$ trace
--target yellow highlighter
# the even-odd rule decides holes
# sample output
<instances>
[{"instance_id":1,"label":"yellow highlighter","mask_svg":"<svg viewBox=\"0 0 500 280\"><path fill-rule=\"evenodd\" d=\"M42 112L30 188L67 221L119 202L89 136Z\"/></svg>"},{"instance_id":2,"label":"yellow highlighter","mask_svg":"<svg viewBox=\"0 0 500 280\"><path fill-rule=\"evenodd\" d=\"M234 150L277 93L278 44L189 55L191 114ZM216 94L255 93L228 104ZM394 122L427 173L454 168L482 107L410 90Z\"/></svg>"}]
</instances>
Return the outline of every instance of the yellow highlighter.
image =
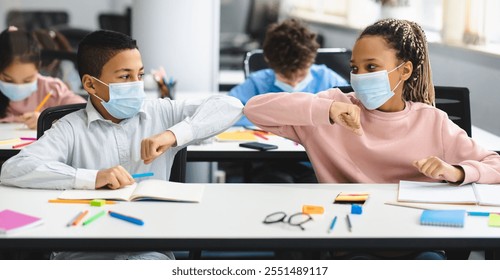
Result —
<instances>
[{"instance_id":1,"label":"yellow highlighter","mask_svg":"<svg viewBox=\"0 0 500 280\"><path fill-rule=\"evenodd\" d=\"M310 205L303 205L302 210L303 213L306 214L323 214L324 212L324 207L320 206Z\"/></svg>"}]
</instances>

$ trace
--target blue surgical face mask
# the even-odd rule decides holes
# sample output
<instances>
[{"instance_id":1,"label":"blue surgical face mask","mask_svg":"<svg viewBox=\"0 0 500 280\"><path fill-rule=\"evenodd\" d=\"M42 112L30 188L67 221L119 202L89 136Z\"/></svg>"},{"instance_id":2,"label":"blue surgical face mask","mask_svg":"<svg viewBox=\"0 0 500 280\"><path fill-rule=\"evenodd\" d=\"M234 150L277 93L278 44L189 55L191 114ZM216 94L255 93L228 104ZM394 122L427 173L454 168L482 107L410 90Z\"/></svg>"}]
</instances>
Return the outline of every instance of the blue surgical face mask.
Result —
<instances>
[{"instance_id":1,"label":"blue surgical face mask","mask_svg":"<svg viewBox=\"0 0 500 280\"><path fill-rule=\"evenodd\" d=\"M145 98L144 85L143 81L119 83L111 83L108 85L93 76L94 79L109 87L109 101L105 102L102 98L94 94L94 96L101 100L102 105L107 110L109 114L117 119L126 119L135 116L140 110L143 102Z\"/></svg>"},{"instance_id":2,"label":"blue surgical face mask","mask_svg":"<svg viewBox=\"0 0 500 280\"><path fill-rule=\"evenodd\" d=\"M312 74L311 76L310 70L308 74L300 83L299 83L294 87L286 83L281 81L276 78L275 79L274 85L279 88L285 92L299 92L304 90L307 86L313 79Z\"/></svg>"},{"instance_id":3,"label":"blue surgical face mask","mask_svg":"<svg viewBox=\"0 0 500 280\"><path fill-rule=\"evenodd\" d=\"M357 97L367 110L377 109L390 99L394 95L394 91L402 81L401 79L395 87L391 91L389 78L388 74L394 71L403 65L403 63L392 70L388 72L386 70L362 74L355 74L351 72L350 77L351 81L351 85Z\"/></svg>"},{"instance_id":4,"label":"blue surgical face mask","mask_svg":"<svg viewBox=\"0 0 500 280\"><path fill-rule=\"evenodd\" d=\"M20 101L25 99L32 95L37 89L37 80L36 78L33 82L21 84L7 83L9 82L0 81L0 90L9 100L14 101Z\"/></svg>"}]
</instances>

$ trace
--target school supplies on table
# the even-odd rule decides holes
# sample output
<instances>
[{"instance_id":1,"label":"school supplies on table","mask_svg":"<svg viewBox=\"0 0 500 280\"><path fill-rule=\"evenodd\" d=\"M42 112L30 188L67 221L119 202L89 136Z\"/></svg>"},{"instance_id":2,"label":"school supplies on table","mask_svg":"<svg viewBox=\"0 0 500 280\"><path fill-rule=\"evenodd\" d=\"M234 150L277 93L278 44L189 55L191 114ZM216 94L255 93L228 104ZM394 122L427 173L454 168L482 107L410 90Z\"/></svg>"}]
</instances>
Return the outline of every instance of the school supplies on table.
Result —
<instances>
[{"instance_id":1,"label":"school supplies on table","mask_svg":"<svg viewBox=\"0 0 500 280\"><path fill-rule=\"evenodd\" d=\"M153 200L179 202L200 202L202 198L204 187L204 185L198 184L194 184L178 183L155 179L149 179L118 189L113 190L102 188L104 189L88 190L65 190L59 195L58 199L103 199L128 201Z\"/></svg>"},{"instance_id":2,"label":"school supplies on table","mask_svg":"<svg viewBox=\"0 0 500 280\"><path fill-rule=\"evenodd\" d=\"M441 226L456 227L463 227L464 225L466 210L424 210L421 215L420 220L421 225Z\"/></svg>"},{"instance_id":3,"label":"school supplies on table","mask_svg":"<svg viewBox=\"0 0 500 280\"><path fill-rule=\"evenodd\" d=\"M50 203L64 203L85 204L89 204L93 201L90 199L51 199L47 201ZM105 204L115 204L118 202L112 201L105 201Z\"/></svg>"},{"instance_id":4,"label":"school supplies on table","mask_svg":"<svg viewBox=\"0 0 500 280\"><path fill-rule=\"evenodd\" d=\"M335 225L337 220L337 216L335 216L332 221L328 230L327 233L330 233L333 229Z\"/></svg>"},{"instance_id":5,"label":"school supplies on table","mask_svg":"<svg viewBox=\"0 0 500 280\"><path fill-rule=\"evenodd\" d=\"M13 145L12 148L15 149L23 147L28 145L31 144L37 140L33 140L35 141L31 141L19 144Z\"/></svg>"},{"instance_id":6,"label":"school supplies on table","mask_svg":"<svg viewBox=\"0 0 500 280\"><path fill-rule=\"evenodd\" d=\"M488 226L493 227L500 227L500 214L493 213L489 215Z\"/></svg>"},{"instance_id":7,"label":"school supplies on table","mask_svg":"<svg viewBox=\"0 0 500 280\"><path fill-rule=\"evenodd\" d=\"M145 173L141 173L131 174L132 178L136 179L141 178L154 176L154 173L152 172L147 172Z\"/></svg>"},{"instance_id":8,"label":"school supplies on table","mask_svg":"<svg viewBox=\"0 0 500 280\"><path fill-rule=\"evenodd\" d=\"M39 225L43 223L43 221L41 218L14 211L12 210L6 209L0 212L0 233L7 234L22 230L28 228L34 227Z\"/></svg>"},{"instance_id":9,"label":"school supplies on table","mask_svg":"<svg viewBox=\"0 0 500 280\"><path fill-rule=\"evenodd\" d=\"M72 226L76 226L85 216L88 212L88 210L85 210L81 212L80 213L74 220L73 219Z\"/></svg>"},{"instance_id":10,"label":"school supplies on table","mask_svg":"<svg viewBox=\"0 0 500 280\"><path fill-rule=\"evenodd\" d=\"M302 208L302 213L309 214L323 214L324 212L324 208L323 206L309 205L303 205Z\"/></svg>"},{"instance_id":11,"label":"school supplies on table","mask_svg":"<svg viewBox=\"0 0 500 280\"><path fill-rule=\"evenodd\" d=\"M106 211L103 210L94 215L89 218L82 223L82 226L85 226L91 223L101 217L105 215Z\"/></svg>"},{"instance_id":12,"label":"school supplies on table","mask_svg":"<svg viewBox=\"0 0 500 280\"><path fill-rule=\"evenodd\" d=\"M370 194L365 192L361 193L340 192L336 197L333 203L350 204L354 203L358 204L362 204L368 199L369 195Z\"/></svg>"},{"instance_id":13,"label":"school supplies on table","mask_svg":"<svg viewBox=\"0 0 500 280\"><path fill-rule=\"evenodd\" d=\"M500 206L500 186L496 185L480 184L473 183L459 186L447 183L418 182L414 181L399 181L398 201L403 202L435 203L450 204L466 204L490 206Z\"/></svg>"},{"instance_id":14,"label":"school supplies on table","mask_svg":"<svg viewBox=\"0 0 500 280\"><path fill-rule=\"evenodd\" d=\"M346 221L349 232L352 232L352 225L351 220L349 214L347 214L346 217Z\"/></svg>"}]
</instances>

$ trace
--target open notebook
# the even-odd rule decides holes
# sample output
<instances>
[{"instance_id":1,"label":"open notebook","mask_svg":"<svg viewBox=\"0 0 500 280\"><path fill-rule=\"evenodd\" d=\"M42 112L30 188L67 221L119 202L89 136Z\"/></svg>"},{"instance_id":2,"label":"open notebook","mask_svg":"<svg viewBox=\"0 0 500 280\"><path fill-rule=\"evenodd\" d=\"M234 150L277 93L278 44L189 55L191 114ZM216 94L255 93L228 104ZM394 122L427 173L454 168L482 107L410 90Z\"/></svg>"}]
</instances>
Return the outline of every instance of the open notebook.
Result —
<instances>
[{"instance_id":1,"label":"open notebook","mask_svg":"<svg viewBox=\"0 0 500 280\"><path fill-rule=\"evenodd\" d=\"M500 185L478 184L473 183L460 186L454 185L447 183L417 182L415 181L399 181L398 201L403 202L428 203L457 204L469 204L489 206L500 206Z\"/></svg>"},{"instance_id":2,"label":"open notebook","mask_svg":"<svg viewBox=\"0 0 500 280\"><path fill-rule=\"evenodd\" d=\"M187 202L201 202L204 188L204 185L198 184L189 184L172 182L154 179L145 180L123 188L115 190L106 189L88 190L64 190L58 198L61 199L103 199L128 201L153 200Z\"/></svg>"}]
</instances>

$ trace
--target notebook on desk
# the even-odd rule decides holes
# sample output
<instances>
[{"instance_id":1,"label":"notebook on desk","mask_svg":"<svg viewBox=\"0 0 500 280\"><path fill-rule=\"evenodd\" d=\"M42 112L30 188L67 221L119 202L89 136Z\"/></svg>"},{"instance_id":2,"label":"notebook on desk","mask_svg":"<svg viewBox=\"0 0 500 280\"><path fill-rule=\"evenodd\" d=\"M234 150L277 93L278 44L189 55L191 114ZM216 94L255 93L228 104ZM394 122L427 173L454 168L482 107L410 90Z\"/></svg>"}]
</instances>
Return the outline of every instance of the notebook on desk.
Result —
<instances>
[{"instance_id":1,"label":"notebook on desk","mask_svg":"<svg viewBox=\"0 0 500 280\"><path fill-rule=\"evenodd\" d=\"M197 203L201 201L204 189L204 185L198 184L193 184L179 183L154 179L144 180L138 183L115 190L106 189L88 190L65 190L59 195L58 199L102 199L128 201L153 200L179 202L193 202Z\"/></svg>"},{"instance_id":2,"label":"notebook on desk","mask_svg":"<svg viewBox=\"0 0 500 280\"><path fill-rule=\"evenodd\" d=\"M403 202L428 203L455 204L464 204L490 206L500 206L500 185L479 184L473 183L459 186L447 183L422 182L412 181L400 181L398 193L398 201Z\"/></svg>"},{"instance_id":3,"label":"notebook on desk","mask_svg":"<svg viewBox=\"0 0 500 280\"><path fill-rule=\"evenodd\" d=\"M28 228L37 226L43 223L43 221L41 218L29 215L11 210L6 209L0 212L0 234L7 234L22 230Z\"/></svg>"}]
</instances>

